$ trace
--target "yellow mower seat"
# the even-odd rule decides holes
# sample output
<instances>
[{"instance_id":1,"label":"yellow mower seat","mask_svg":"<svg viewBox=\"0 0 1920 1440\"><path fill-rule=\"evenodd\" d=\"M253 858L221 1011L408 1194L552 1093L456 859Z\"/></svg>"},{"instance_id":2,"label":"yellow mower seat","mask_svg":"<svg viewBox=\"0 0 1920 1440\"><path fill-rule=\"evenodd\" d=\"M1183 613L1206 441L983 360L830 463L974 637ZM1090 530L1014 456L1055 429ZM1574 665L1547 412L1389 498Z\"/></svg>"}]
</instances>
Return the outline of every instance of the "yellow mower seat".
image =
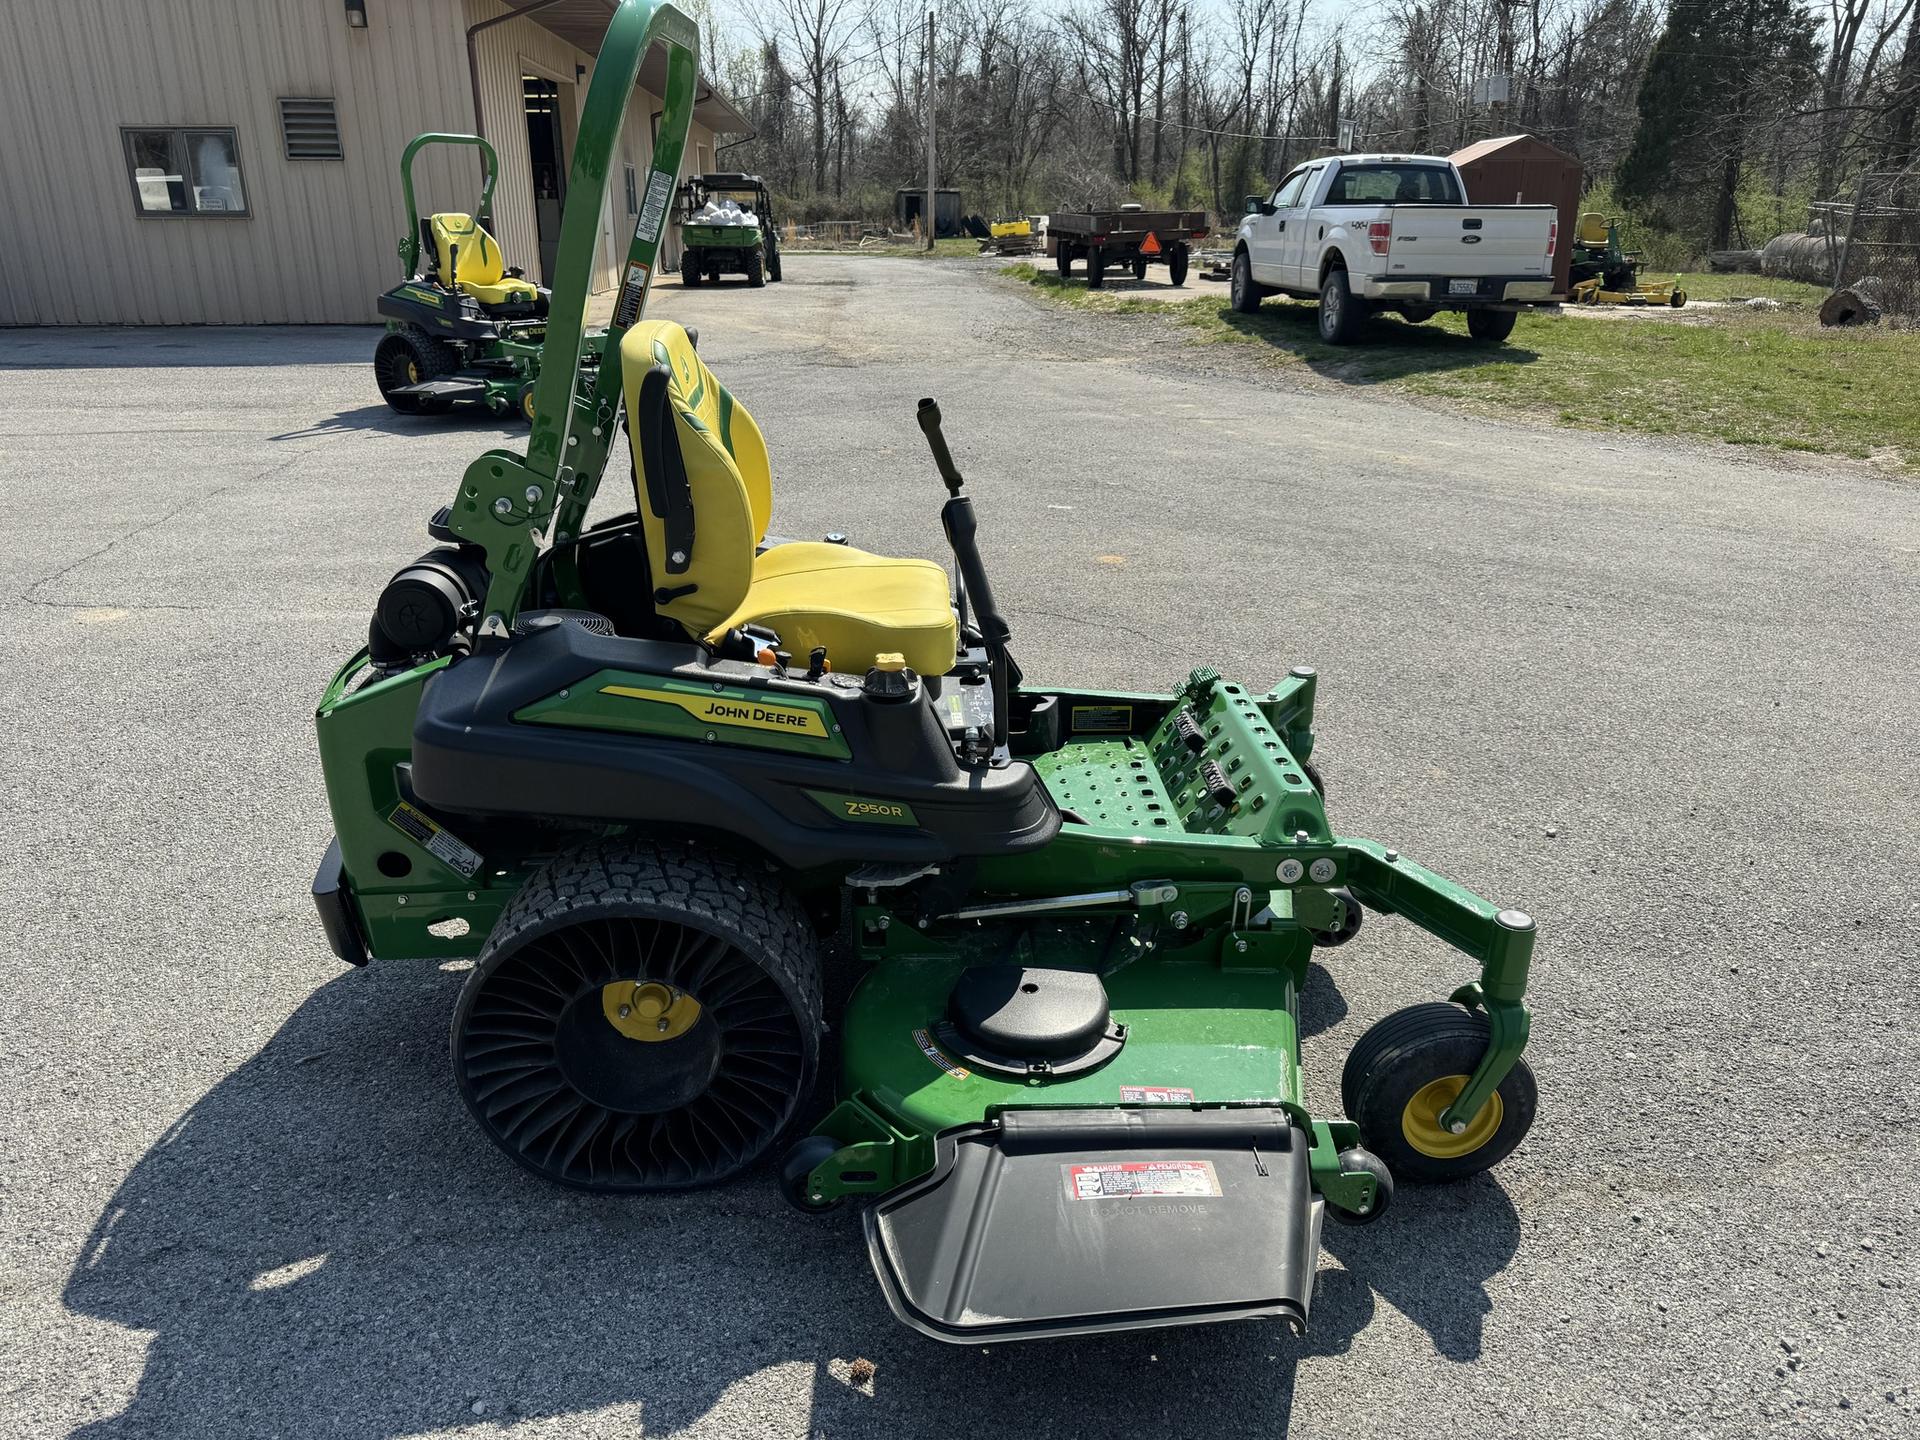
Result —
<instances>
[{"instance_id":1,"label":"yellow mower seat","mask_svg":"<svg viewBox=\"0 0 1920 1440\"><path fill-rule=\"evenodd\" d=\"M779 634L783 648L799 657L822 645L836 671L865 671L880 653L897 652L925 676L946 674L956 658L957 625L945 571L928 560L887 558L842 545L790 541L757 554L771 515L771 468L764 440L752 417L701 362L684 328L669 321L646 321L627 331L621 346L622 375L633 447L636 502L644 530L656 611L713 644L732 628L759 624Z\"/></svg>"},{"instance_id":2,"label":"yellow mower seat","mask_svg":"<svg viewBox=\"0 0 1920 1440\"><path fill-rule=\"evenodd\" d=\"M1577 228L1576 243L1584 247L1603 248L1609 243L1609 227L1605 216L1598 212L1583 212L1580 217Z\"/></svg>"},{"instance_id":3,"label":"yellow mower seat","mask_svg":"<svg viewBox=\"0 0 1920 1440\"><path fill-rule=\"evenodd\" d=\"M506 276L501 251L495 239L469 215L444 211L430 216L430 225L438 256L439 274L487 306L534 300L539 288L527 279ZM458 250L456 275L454 250Z\"/></svg>"}]
</instances>

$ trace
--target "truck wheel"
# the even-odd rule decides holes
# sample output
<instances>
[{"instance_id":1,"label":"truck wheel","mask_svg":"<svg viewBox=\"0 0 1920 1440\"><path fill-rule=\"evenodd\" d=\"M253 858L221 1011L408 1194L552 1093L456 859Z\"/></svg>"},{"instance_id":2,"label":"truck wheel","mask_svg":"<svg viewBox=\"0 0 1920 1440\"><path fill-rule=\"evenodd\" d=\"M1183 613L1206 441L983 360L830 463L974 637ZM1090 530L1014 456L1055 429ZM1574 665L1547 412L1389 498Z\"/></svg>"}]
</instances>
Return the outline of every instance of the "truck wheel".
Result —
<instances>
[{"instance_id":1,"label":"truck wheel","mask_svg":"<svg viewBox=\"0 0 1920 1440\"><path fill-rule=\"evenodd\" d=\"M1087 283L1089 289L1099 289L1103 287L1104 279L1105 257L1103 248L1096 246L1088 250L1087 263L1088 278Z\"/></svg>"},{"instance_id":2,"label":"truck wheel","mask_svg":"<svg viewBox=\"0 0 1920 1440\"><path fill-rule=\"evenodd\" d=\"M1467 310L1467 325L1469 333L1474 339L1491 343L1502 343L1511 335L1516 323L1518 312L1475 308Z\"/></svg>"},{"instance_id":3,"label":"truck wheel","mask_svg":"<svg viewBox=\"0 0 1920 1440\"><path fill-rule=\"evenodd\" d=\"M743 267L748 285L756 288L765 286L764 264L762 254L758 250L748 253Z\"/></svg>"},{"instance_id":4,"label":"truck wheel","mask_svg":"<svg viewBox=\"0 0 1920 1440\"><path fill-rule=\"evenodd\" d=\"M1251 314L1257 311L1265 291L1252 280L1248 255L1244 250L1235 254L1232 262L1230 282L1230 300L1233 308L1240 313Z\"/></svg>"},{"instance_id":5,"label":"truck wheel","mask_svg":"<svg viewBox=\"0 0 1920 1440\"><path fill-rule=\"evenodd\" d=\"M1070 249L1062 242L1056 253L1056 263L1058 276L1064 281L1070 274L1072 258Z\"/></svg>"},{"instance_id":6,"label":"truck wheel","mask_svg":"<svg viewBox=\"0 0 1920 1440\"><path fill-rule=\"evenodd\" d=\"M1136 257L1132 262L1132 272L1136 281L1144 281L1148 268L1148 260L1143 257Z\"/></svg>"},{"instance_id":7,"label":"truck wheel","mask_svg":"<svg viewBox=\"0 0 1920 1440\"><path fill-rule=\"evenodd\" d=\"M1173 247L1168 256L1169 284L1175 287L1181 287L1187 278L1189 263L1189 250L1183 245Z\"/></svg>"},{"instance_id":8,"label":"truck wheel","mask_svg":"<svg viewBox=\"0 0 1920 1440\"><path fill-rule=\"evenodd\" d=\"M1352 295L1348 286L1347 274L1342 266L1329 271L1321 286L1318 331L1323 342L1332 345L1352 344L1358 340L1368 315L1369 307L1365 300Z\"/></svg>"}]
</instances>

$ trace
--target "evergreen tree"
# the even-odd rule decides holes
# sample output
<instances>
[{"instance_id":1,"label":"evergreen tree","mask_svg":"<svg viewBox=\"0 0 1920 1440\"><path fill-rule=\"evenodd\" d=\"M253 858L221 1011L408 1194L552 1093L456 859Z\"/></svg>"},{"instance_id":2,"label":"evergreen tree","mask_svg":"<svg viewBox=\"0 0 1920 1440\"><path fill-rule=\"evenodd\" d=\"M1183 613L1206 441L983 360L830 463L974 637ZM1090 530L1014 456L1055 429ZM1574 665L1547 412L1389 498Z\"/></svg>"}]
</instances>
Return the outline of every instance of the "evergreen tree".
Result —
<instances>
[{"instance_id":1,"label":"evergreen tree","mask_svg":"<svg viewBox=\"0 0 1920 1440\"><path fill-rule=\"evenodd\" d=\"M1818 55L1814 21L1796 0L1674 0L1665 28L1651 52L1638 95L1638 124L1614 179L1619 196L1667 226L1707 233L1711 249L1729 245L1744 168L1762 130L1781 117L1783 95L1805 90Z\"/></svg>"}]
</instances>

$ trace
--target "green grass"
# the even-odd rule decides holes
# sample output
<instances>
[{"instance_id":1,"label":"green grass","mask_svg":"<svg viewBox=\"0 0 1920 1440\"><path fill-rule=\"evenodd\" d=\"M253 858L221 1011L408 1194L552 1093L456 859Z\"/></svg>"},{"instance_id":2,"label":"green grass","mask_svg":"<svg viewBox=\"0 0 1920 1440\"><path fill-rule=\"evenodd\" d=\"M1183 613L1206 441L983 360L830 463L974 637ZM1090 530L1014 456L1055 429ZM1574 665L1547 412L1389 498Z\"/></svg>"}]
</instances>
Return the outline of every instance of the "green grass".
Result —
<instances>
[{"instance_id":1,"label":"green grass","mask_svg":"<svg viewBox=\"0 0 1920 1440\"><path fill-rule=\"evenodd\" d=\"M1250 317L1231 310L1223 286L1207 283L1194 300L1168 304L1088 291L1078 277L1063 284L1055 273L1024 264L1004 267L1002 272L1077 308L1124 315L1158 314L1186 328L1196 342L1248 346L1278 367L1305 367L1330 380L1532 414L1574 427L1619 429L1859 457L1890 454L1908 470L1920 470L1920 407L1912 401L1915 375L1920 375L1920 330L1822 330L1809 307L1757 313L1740 307L1652 315L1586 314L1569 307L1561 316L1524 314L1505 346L1471 341L1459 314L1444 314L1415 327L1390 314L1375 318L1360 345L1333 348L1319 342L1312 304L1272 298ZM1717 276L1728 294L1750 294L1757 277Z\"/></svg>"},{"instance_id":2,"label":"green grass","mask_svg":"<svg viewBox=\"0 0 1920 1440\"><path fill-rule=\"evenodd\" d=\"M1645 272L1641 278L1648 283L1677 280L1690 299L1715 301L1738 300L1761 297L1779 301L1784 305L1803 306L1809 310L1815 309L1828 293L1825 287L1749 274L1702 272L1660 273Z\"/></svg>"}]
</instances>

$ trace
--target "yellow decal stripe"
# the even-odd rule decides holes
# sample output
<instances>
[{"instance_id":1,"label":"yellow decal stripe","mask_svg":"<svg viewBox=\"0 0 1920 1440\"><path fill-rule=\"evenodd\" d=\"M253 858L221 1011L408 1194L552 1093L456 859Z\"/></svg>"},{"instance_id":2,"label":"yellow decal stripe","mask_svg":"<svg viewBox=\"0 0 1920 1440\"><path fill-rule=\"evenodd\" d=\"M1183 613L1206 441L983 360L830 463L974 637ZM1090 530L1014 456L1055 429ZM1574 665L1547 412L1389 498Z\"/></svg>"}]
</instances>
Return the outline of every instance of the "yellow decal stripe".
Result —
<instances>
[{"instance_id":1,"label":"yellow decal stripe","mask_svg":"<svg viewBox=\"0 0 1920 1440\"><path fill-rule=\"evenodd\" d=\"M717 694L691 695L619 685L604 685L600 693L675 706L701 722L777 733L806 735L826 739L829 733L819 714L811 709L768 704L759 700Z\"/></svg>"}]
</instances>

